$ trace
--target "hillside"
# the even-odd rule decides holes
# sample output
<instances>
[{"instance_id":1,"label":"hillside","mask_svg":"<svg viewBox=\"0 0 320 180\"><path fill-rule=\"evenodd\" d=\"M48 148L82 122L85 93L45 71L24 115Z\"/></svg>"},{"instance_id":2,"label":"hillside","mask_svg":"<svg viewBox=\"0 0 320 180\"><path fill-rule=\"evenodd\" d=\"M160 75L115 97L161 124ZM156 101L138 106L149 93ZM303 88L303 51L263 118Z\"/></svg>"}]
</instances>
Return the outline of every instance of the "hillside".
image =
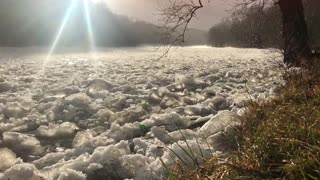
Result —
<instances>
[{"instance_id":1,"label":"hillside","mask_svg":"<svg viewBox=\"0 0 320 180\"><path fill-rule=\"evenodd\" d=\"M73 7L70 0L2 0L0 3L0 46L50 46L55 40L59 34L59 31L62 31L61 36L62 41L59 42L58 46L82 46L86 47L90 42L89 30L94 36L94 41L97 46L117 47L118 46L134 46L146 44L157 44L161 43L162 32L152 24L141 21L135 21L124 16L117 15L110 11L105 3L90 3L87 8L89 12L86 12L86 7L77 0ZM199 30L192 30L187 34L190 40L186 44L204 44L206 37L206 33ZM91 22L88 25L88 16Z\"/></svg>"}]
</instances>

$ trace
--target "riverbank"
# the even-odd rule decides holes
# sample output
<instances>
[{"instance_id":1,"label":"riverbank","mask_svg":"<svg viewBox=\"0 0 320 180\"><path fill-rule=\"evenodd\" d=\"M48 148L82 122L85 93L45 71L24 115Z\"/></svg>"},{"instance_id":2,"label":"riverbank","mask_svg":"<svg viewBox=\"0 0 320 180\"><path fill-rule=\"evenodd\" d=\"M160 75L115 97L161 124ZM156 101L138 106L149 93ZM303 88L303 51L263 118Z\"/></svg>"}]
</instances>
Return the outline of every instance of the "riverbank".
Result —
<instances>
[{"instance_id":1,"label":"riverbank","mask_svg":"<svg viewBox=\"0 0 320 180\"><path fill-rule=\"evenodd\" d=\"M242 117L242 122L238 129L237 137L239 144L238 149L231 151L223 156L225 158L213 158L200 168L188 172L177 171L171 174L178 179L320 179L320 112L320 74L318 70L319 65L314 65L309 72L304 72L291 70L285 74L286 85L282 87L280 93L272 100L261 103L251 102L246 105L247 109L245 114Z\"/></svg>"}]
</instances>

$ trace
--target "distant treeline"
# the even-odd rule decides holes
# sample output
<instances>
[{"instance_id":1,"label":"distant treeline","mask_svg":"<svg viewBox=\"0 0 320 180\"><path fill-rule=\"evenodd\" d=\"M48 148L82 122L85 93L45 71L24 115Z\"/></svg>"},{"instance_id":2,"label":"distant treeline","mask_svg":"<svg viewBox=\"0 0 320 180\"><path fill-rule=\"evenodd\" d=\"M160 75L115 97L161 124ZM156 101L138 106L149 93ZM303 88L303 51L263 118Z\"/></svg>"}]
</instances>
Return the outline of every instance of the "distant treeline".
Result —
<instances>
[{"instance_id":1,"label":"distant treeline","mask_svg":"<svg viewBox=\"0 0 320 180\"><path fill-rule=\"evenodd\" d=\"M50 46L54 41L71 4L71 0L0 0L0 46ZM90 16L92 20L92 29L96 46L135 46L143 44L156 44L161 42L161 33L157 27L149 23L132 20L126 17L113 14L108 8L106 4L100 3L89 3L90 7ZM90 42L86 20L86 16L82 2L78 0L65 27L58 45L61 46L88 46ZM205 42L205 33L194 31L194 33L190 39L192 44L201 44L200 41ZM202 36L199 41L197 36Z\"/></svg>"},{"instance_id":2,"label":"distant treeline","mask_svg":"<svg viewBox=\"0 0 320 180\"><path fill-rule=\"evenodd\" d=\"M240 12L237 12L232 16L229 19L225 20L214 26L209 30L209 44L220 47L227 46L244 47L267 48L277 48L282 47L282 43L281 26L282 23L280 9L275 5L264 9L262 12L260 7L251 7L247 9ZM310 39L313 47L320 47L320 10L319 12L320 4L320 0L305 0L305 13L308 26L309 30Z\"/></svg>"}]
</instances>

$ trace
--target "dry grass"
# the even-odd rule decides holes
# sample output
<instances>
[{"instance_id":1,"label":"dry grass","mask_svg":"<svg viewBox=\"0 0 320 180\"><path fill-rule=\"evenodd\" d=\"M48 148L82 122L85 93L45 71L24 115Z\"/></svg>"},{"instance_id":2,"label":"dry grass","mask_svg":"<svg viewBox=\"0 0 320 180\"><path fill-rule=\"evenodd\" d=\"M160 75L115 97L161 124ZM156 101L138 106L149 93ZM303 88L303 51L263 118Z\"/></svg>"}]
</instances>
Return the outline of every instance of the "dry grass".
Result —
<instances>
[{"instance_id":1,"label":"dry grass","mask_svg":"<svg viewBox=\"0 0 320 180\"><path fill-rule=\"evenodd\" d=\"M294 179L320 179L320 65L314 64L313 66L309 66L307 70L299 70L287 72L285 75L286 84L282 89L278 97L270 101L258 104L254 102L248 102L247 111L243 119L242 125L239 129L240 143L240 148L235 152L228 153L228 158L223 161L219 161L218 158L214 158L199 169L192 170L187 173L180 173L176 179Z\"/></svg>"}]
</instances>

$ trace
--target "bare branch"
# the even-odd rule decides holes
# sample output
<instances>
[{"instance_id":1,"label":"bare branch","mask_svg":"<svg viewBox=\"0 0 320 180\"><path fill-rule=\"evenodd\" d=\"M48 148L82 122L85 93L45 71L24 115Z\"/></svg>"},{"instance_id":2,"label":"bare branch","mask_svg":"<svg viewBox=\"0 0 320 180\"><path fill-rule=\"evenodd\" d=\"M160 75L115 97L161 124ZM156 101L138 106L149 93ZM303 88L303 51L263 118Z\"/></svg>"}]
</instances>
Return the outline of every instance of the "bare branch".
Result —
<instances>
[{"instance_id":1,"label":"bare branch","mask_svg":"<svg viewBox=\"0 0 320 180\"><path fill-rule=\"evenodd\" d=\"M185 42L185 37L187 30L188 32L188 27L193 18L197 18L196 14L198 10L204 7L202 0L169 0L168 6L160 10L160 14L159 15L163 18L159 20L163 23L160 27L163 33L162 42L165 46L165 52L160 58L164 57L169 51L172 46Z\"/></svg>"},{"instance_id":2,"label":"bare branch","mask_svg":"<svg viewBox=\"0 0 320 180\"><path fill-rule=\"evenodd\" d=\"M162 36L161 43L164 44L165 49L164 54L160 58L166 56L172 46L185 42L186 32L188 31L188 27L193 18L194 19L197 18L197 11L204 7L203 0L168 0L168 6L160 10L160 14L158 14L162 17L160 20L163 24L158 28L162 28ZM254 7L260 8L257 10L263 14L264 7L265 8L278 1L279 0L239 0L240 2L235 5L234 10L235 14L239 15L244 14L249 8Z\"/></svg>"}]
</instances>

